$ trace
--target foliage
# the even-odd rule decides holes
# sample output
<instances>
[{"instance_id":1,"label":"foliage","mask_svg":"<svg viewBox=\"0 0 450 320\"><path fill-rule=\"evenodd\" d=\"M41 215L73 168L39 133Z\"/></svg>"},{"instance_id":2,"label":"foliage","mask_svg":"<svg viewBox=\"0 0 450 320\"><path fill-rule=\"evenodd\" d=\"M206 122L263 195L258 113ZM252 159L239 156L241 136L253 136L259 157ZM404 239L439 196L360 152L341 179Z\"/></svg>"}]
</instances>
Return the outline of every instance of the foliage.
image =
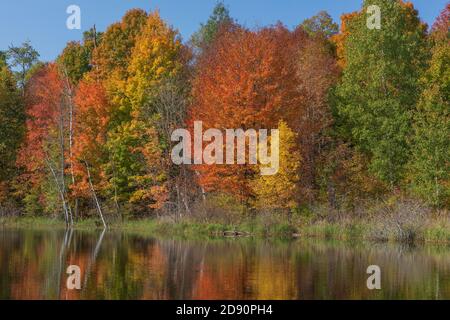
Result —
<instances>
[{"instance_id":1,"label":"foliage","mask_svg":"<svg viewBox=\"0 0 450 320\"><path fill-rule=\"evenodd\" d=\"M20 87L24 90L26 77L28 70L37 62L39 57L39 53L32 47L29 41L25 41L20 47L12 46L8 49L7 54L8 59L12 68L18 68L17 75Z\"/></svg>"},{"instance_id":2,"label":"foliage","mask_svg":"<svg viewBox=\"0 0 450 320\"><path fill-rule=\"evenodd\" d=\"M133 112L139 112L139 108L152 104L152 89L158 86L163 79L173 77L181 71L182 65L180 62L182 45L177 32L168 27L160 17L158 12L154 12L149 15L146 23L136 41L131 57L128 68L129 79L127 85L127 94L130 98L131 105Z\"/></svg>"},{"instance_id":3,"label":"foliage","mask_svg":"<svg viewBox=\"0 0 450 320\"><path fill-rule=\"evenodd\" d=\"M20 148L17 161L17 165L24 170L18 178L20 182L21 180L19 193L35 193L40 192L39 201L42 205L46 205L53 196L49 196L55 193L55 187L48 181L53 179L50 173L50 168L61 173L62 167L62 156L60 148L64 139L62 129L62 124L64 120L64 111L61 104L64 84L59 74L57 66L53 63L37 71L29 81L26 98L27 104L26 112L27 116L26 127L26 136Z\"/></svg>"},{"instance_id":4,"label":"foliage","mask_svg":"<svg viewBox=\"0 0 450 320\"><path fill-rule=\"evenodd\" d=\"M239 26L235 26L226 32L220 34L212 49L199 58L196 76L193 82L193 102L188 115L190 125L195 121L203 121L203 131L212 128L218 128L222 130L234 128L250 129L269 128L275 128L280 116L288 118L299 104L299 96L295 94L295 81L296 77L292 59L296 34L291 34L284 26L279 25L272 28L267 28L256 31L249 31ZM218 191L230 193L246 201L253 195L249 184L255 171L255 166L237 164L224 166L220 165L203 165L195 166L198 176L198 182L206 191Z\"/></svg>"},{"instance_id":5,"label":"foliage","mask_svg":"<svg viewBox=\"0 0 450 320\"><path fill-rule=\"evenodd\" d=\"M20 199L24 212L30 215L64 214L66 221L87 216L95 210L111 219L113 214L142 216L159 215L177 221L185 216L191 219L216 219L222 224L211 228L220 233L225 226L254 217L271 225L264 232L294 232L291 222L296 210L327 202L327 219L335 219L338 213L356 211L360 202L383 197L385 193L414 195L441 209L450 206L449 163L449 84L448 5L428 34L412 4L397 0L366 0L359 11L342 15L340 29L324 10L290 30L281 24L252 29L241 26L232 17L223 2L217 3L210 17L185 45L179 33L162 19L158 11L131 10L104 32L98 32L95 26L83 34L81 42L69 42L54 63L38 62L39 55L28 42L0 53L0 205L11 199ZM203 121L203 132L214 127L225 134L225 129L281 129L280 171L272 176L260 176L260 166L248 163L231 165L212 164L176 165L171 161L171 134L175 129L186 128L192 132L194 121ZM366 8L374 3L382 8L381 30L370 30L366 25ZM322 217L316 210L308 219L312 220ZM327 233L338 232L335 226L327 226Z\"/></svg>"},{"instance_id":6,"label":"foliage","mask_svg":"<svg viewBox=\"0 0 450 320\"><path fill-rule=\"evenodd\" d=\"M418 98L419 86L418 80L426 58L424 51L425 27L420 21L415 10L409 5L405 5L398 1L379 0L371 3L379 5L383 13L382 27L380 31L367 29L365 15L357 15L348 25L349 35L344 41L346 67L343 72L342 81L336 91L338 100L337 107L341 133L348 138L365 154L370 158L369 169L377 177L395 187L404 177L405 168L410 152L408 137L411 133L412 122L411 115ZM367 6L369 2L365 2L363 10Z\"/></svg>"},{"instance_id":7,"label":"foliage","mask_svg":"<svg viewBox=\"0 0 450 320\"><path fill-rule=\"evenodd\" d=\"M87 78L78 85L77 93L74 101L77 108L77 115L74 127L75 134L73 152L74 173L76 177L76 183L71 187L75 195L80 196L86 196L90 195L89 179L87 169L92 168L90 174L95 185L99 185L105 177L101 169L103 164L107 162L107 157L105 148L109 119L110 107L105 90L101 83Z\"/></svg>"},{"instance_id":8,"label":"foliage","mask_svg":"<svg viewBox=\"0 0 450 320\"><path fill-rule=\"evenodd\" d=\"M337 24L333 22L333 20L329 14L325 11L320 11L318 14L310 18L304 20L301 24L300 27L310 35L321 34L328 38L333 36L338 33L338 28L339 28Z\"/></svg>"},{"instance_id":9,"label":"foliage","mask_svg":"<svg viewBox=\"0 0 450 320\"><path fill-rule=\"evenodd\" d=\"M96 32L95 28L84 33L84 38L82 43L78 42L69 42L57 60L62 72L69 78L72 84L77 84L82 79L84 75L92 69L92 55L94 50L101 42L101 35L103 34Z\"/></svg>"},{"instance_id":10,"label":"foliage","mask_svg":"<svg viewBox=\"0 0 450 320\"><path fill-rule=\"evenodd\" d=\"M25 116L23 100L21 95L16 85L14 75L6 65L0 63L0 203L7 198L8 188L7 182L14 177L17 170L15 165L18 148L22 142L24 131Z\"/></svg>"},{"instance_id":11,"label":"foliage","mask_svg":"<svg viewBox=\"0 0 450 320\"><path fill-rule=\"evenodd\" d=\"M323 153L327 146L332 141L331 132L333 121L331 103L329 96L330 89L335 85L338 80L339 72L336 60L333 55L329 50L329 44L328 40L318 37L307 37L301 42L301 46L296 54L297 89L302 98L300 105L295 111L295 116L291 117L290 123L295 132L299 132L298 137L299 148L302 156L301 177L300 183L302 196L305 200L310 202L314 200L318 186L317 181L318 168L322 165L319 161L324 160Z\"/></svg>"},{"instance_id":12,"label":"foliage","mask_svg":"<svg viewBox=\"0 0 450 320\"><path fill-rule=\"evenodd\" d=\"M261 175L256 177L255 181L252 185L257 200L256 207L263 209L294 208L298 203L298 183L301 178L299 175L299 168L301 165L301 155L297 148L297 138L295 134L287 125L284 121L280 121L278 126L280 138L279 145L279 170L277 174L269 176L265 176Z\"/></svg>"},{"instance_id":13,"label":"foliage","mask_svg":"<svg viewBox=\"0 0 450 320\"><path fill-rule=\"evenodd\" d=\"M126 98L122 100L126 104L121 106L130 115L129 120L123 122L114 130L110 132L110 138L107 145L111 156L111 161L107 166L107 171L111 177L109 189L117 189L120 194L125 195L125 199L133 203L151 202L145 207L160 208L166 197L167 191L165 184L167 180L167 174L163 171L166 160L162 156L163 147L160 142L160 134L156 129L155 125L160 117L157 106L157 93L167 79L176 77L182 70L183 66L181 62L183 48L178 34L164 23L156 11L148 15L146 22L136 39L127 70L128 76L123 94Z\"/></svg>"},{"instance_id":14,"label":"foliage","mask_svg":"<svg viewBox=\"0 0 450 320\"><path fill-rule=\"evenodd\" d=\"M409 166L409 174L412 180L411 186L412 190L435 206L450 205L450 169L449 165L450 153L450 111L449 107L450 81L450 62L449 27L450 4L445 8L434 27L431 36L433 42L431 64L421 80L423 89L415 116L413 151L412 159Z\"/></svg>"},{"instance_id":15,"label":"foliage","mask_svg":"<svg viewBox=\"0 0 450 320\"><path fill-rule=\"evenodd\" d=\"M218 2L214 8L212 13L208 20L205 24L201 24L200 29L192 36L191 41L194 47L199 53L205 49L213 43L217 35L221 28L227 24L233 23L233 19L231 18L230 13L228 9L223 2Z\"/></svg>"}]
</instances>

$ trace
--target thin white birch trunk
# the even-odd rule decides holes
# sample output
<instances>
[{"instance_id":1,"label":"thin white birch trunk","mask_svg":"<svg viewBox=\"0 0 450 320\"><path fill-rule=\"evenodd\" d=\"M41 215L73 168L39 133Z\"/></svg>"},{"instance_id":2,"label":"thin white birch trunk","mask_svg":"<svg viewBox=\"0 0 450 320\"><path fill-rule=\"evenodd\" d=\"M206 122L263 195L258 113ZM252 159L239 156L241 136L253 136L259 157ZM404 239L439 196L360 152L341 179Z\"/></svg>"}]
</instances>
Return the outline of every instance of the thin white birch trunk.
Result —
<instances>
[{"instance_id":1,"label":"thin white birch trunk","mask_svg":"<svg viewBox=\"0 0 450 320\"><path fill-rule=\"evenodd\" d=\"M65 218L66 225L68 226L69 224L69 217L68 210L65 197L60 185L59 186L59 181L57 175L50 162L48 158L47 157L46 161L49 168L55 181L56 187L57 185L58 192L60 195L61 201L62 201Z\"/></svg>"},{"instance_id":2,"label":"thin white birch trunk","mask_svg":"<svg viewBox=\"0 0 450 320\"><path fill-rule=\"evenodd\" d=\"M89 168L87 161L85 161L85 166L87 171L89 184L92 192L93 196L95 202L104 227L106 229L107 227L100 204L95 191L92 181Z\"/></svg>"}]
</instances>

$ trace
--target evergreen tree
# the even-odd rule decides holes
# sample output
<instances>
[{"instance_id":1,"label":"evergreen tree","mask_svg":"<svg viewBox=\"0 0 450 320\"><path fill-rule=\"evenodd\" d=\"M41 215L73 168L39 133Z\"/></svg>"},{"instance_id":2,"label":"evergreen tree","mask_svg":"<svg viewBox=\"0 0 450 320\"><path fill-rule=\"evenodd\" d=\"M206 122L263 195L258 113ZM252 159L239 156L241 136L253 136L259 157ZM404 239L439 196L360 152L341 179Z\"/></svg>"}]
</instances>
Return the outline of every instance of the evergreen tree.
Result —
<instances>
[{"instance_id":1,"label":"evergreen tree","mask_svg":"<svg viewBox=\"0 0 450 320\"><path fill-rule=\"evenodd\" d=\"M16 74L19 84L23 91L24 92L27 76L28 71L38 62L39 54L31 45L29 41L25 41L20 47L11 46L7 52L7 56L10 62L11 68L17 68L18 70Z\"/></svg>"},{"instance_id":2,"label":"evergreen tree","mask_svg":"<svg viewBox=\"0 0 450 320\"><path fill-rule=\"evenodd\" d=\"M201 25L200 29L193 35L191 41L194 47L194 51L198 54L208 46L214 41L218 32L223 25L233 22L228 9L223 2L218 2L213 10L211 15L206 23Z\"/></svg>"}]
</instances>

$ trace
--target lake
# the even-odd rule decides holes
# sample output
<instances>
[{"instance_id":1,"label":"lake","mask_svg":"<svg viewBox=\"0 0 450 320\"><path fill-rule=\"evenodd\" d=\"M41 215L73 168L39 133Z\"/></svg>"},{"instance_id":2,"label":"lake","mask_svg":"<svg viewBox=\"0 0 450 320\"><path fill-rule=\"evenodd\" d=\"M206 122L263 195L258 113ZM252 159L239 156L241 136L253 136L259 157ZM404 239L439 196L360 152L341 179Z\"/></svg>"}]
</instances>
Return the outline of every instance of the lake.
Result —
<instances>
[{"instance_id":1,"label":"lake","mask_svg":"<svg viewBox=\"0 0 450 320\"><path fill-rule=\"evenodd\" d=\"M197 240L167 239L140 236L122 232L4 229L0 229L0 299L295 299L450 299L450 246L406 245L299 240L287 241L254 239L250 238ZM369 275L366 271L369 265L378 265L381 270L381 290L369 290L366 285ZM69 265L80 266L81 290L68 290L66 284L68 275L66 271Z\"/></svg>"}]
</instances>

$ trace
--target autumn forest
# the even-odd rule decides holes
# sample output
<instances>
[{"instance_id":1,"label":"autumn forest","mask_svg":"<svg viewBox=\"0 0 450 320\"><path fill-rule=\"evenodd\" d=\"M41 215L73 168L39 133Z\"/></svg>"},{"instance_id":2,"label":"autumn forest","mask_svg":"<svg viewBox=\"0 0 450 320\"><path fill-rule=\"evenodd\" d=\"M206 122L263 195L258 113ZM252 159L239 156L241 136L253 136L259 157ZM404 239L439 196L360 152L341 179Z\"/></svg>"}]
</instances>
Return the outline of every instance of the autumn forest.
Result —
<instances>
[{"instance_id":1,"label":"autumn forest","mask_svg":"<svg viewBox=\"0 0 450 320\"><path fill-rule=\"evenodd\" d=\"M266 233L298 233L300 226L328 223L347 225L352 221L379 226L370 236L390 238L391 227L399 238L420 236L419 228L433 228L436 238L450 240L450 109L449 102L450 86L449 4L432 26L426 26L411 3L398 0L366 0L359 11L343 15L337 24L325 10L291 28L279 24L252 29L242 26L231 16L226 6L219 2L210 17L190 39L184 40L156 11L132 10L102 32L94 26L84 34L82 42L69 42L55 61L43 63L30 42L0 50L0 217L44 217L58 219L70 227L88 219L105 227L122 222L155 219L167 222L191 221L211 225L209 230L227 232L232 225L238 232L252 221L258 221ZM271 176L259 175L260 165L175 165L171 159L172 132L180 127L192 130L194 121L202 121L204 128L280 129L279 172ZM382 8L381 29L367 27L367 7L374 4Z\"/></svg>"}]
</instances>

